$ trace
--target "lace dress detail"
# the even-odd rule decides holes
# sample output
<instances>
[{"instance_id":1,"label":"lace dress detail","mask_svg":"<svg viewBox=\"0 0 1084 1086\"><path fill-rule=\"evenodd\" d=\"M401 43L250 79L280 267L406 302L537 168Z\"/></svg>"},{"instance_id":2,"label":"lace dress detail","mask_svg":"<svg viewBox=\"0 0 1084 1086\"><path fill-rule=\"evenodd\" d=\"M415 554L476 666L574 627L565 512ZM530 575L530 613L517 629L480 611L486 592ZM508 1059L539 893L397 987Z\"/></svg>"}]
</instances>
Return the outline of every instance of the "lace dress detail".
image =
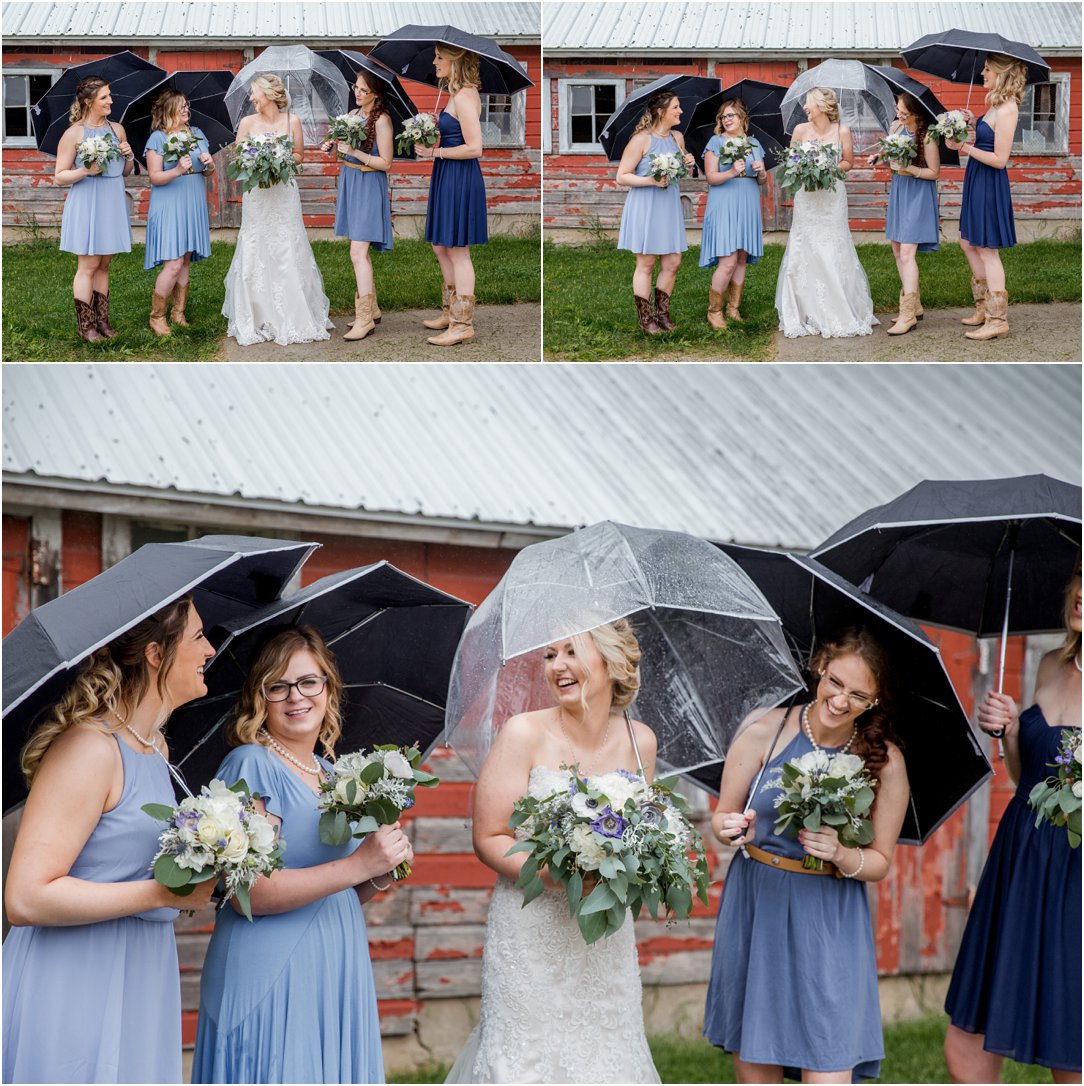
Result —
<instances>
[{"instance_id":1,"label":"lace dress detail","mask_svg":"<svg viewBox=\"0 0 1084 1086\"><path fill-rule=\"evenodd\" d=\"M299 190L294 180L264 189L257 188L245 193L242 200L242 219L234 254L225 282L225 299L222 311L228 322L228 334L243 346L271 340L281 345L330 339L329 303L304 225Z\"/></svg>"},{"instance_id":2,"label":"lace dress detail","mask_svg":"<svg viewBox=\"0 0 1084 1086\"><path fill-rule=\"evenodd\" d=\"M645 1036L641 1003L642 991L633 924L628 920L617 933L588 946L570 915L564 891L546 891L523 909L521 892L504 878L498 878L490 906L483 956L481 1017L446 1081L450 1083L596 1083L659 1083ZM541 799L568 786L569 773L536 766L530 771L529 795Z\"/></svg>"}]
</instances>

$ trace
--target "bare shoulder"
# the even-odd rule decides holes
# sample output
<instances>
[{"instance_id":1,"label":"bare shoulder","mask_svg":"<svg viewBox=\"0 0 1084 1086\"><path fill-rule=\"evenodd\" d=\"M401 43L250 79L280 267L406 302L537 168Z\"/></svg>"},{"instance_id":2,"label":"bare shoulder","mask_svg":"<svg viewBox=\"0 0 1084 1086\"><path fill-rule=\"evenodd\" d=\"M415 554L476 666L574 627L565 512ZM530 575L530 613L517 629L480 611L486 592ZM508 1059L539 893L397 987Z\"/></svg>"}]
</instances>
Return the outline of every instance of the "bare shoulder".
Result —
<instances>
[{"instance_id":1,"label":"bare shoulder","mask_svg":"<svg viewBox=\"0 0 1084 1086\"><path fill-rule=\"evenodd\" d=\"M237 139L239 140L251 130L253 122L253 115L251 114L242 118L236 130Z\"/></svg>"},{"instance_id":2,"label":"bare shoulder","mask_svg":"<svg viewBox=\"0 0 1084 1086\"><path fill-rule=\"evenodd\" d=\"M393 123L390 113L384 112L380 114L377 120L376 125L378 129L393 130Z\"/></svg>"},{"instance_id":3,"label":"bare shoulder","mask_svg":"<svg viewBox=\"0 0 1084 1086\"><path fill-rule=\"evenodd\" d=\"M851 137L851 131L848 125L840 124L839 129L840 136Z\"/></svg>"},{"instance_id":4,"label":"bare shoulder","mask_svg":"<svg viewBox=\"0 0 1084 1086\"><path fill-rule=\"evenodd\" d=\"M472 86L460 88L454 97L458 113L461 106L466 105L475 112L480 114L481 110L481 99L479 89Z\"/></svg>"},{"instance_id":5,"label":"bare shoulder","mask_svg":"<svg viewBox=\"0 0 1084 1086\"><path fill-rule=\"evenodd\" d=\"M674 129L671 133L678 147L684 150L685 146L685 139L684 134L676 129Z\"/></svg>"},{"instance_id":6,"label":"bare shoulder","mask_svg":"<svg viewBox=\"0 0 1084 1086\"><path fill-rule=\"evenodd\" d=\"M40 772L45 773L77 771L91 778L100 773L108 773L119 761L119 753L116 740L103 725L89 722L68 728L54 739L42 761Z\"/></svg>"},{"instance_id":7,"label":"bare shoulder","mask_svg":"<svg viewBox=\"0 0 1084 1086\"><path fill-rule=\"evenodd\" d=\"M798 142L810 138L811 127L808 122L800 122L794 129L792 133L792 142Z\"/></svg>"},{"instance_id":8,"label":"bare shoulder","mask_svg":"<svg viewBox=\"0 0 1084 1086\"><path fill-rule=\"evenodd\" d=\"M1035 686L1036 690L1055 677L1062 666L1060 660L1061 648L1050 651L1043 655L1037 669Z\"/></svg>"},{"instance_id":9,"label":"bare shoulder","mask_svg":"<svg viewBox=\"0 0 1084 1086\"><path fill-rule=\"evenodd\" d=\"M126 138L126 134L123 125L118 122L110 122L115 133L123 143Z\"/></svg>"},{"instance_id":10,"label":"bare shoulder","mask_svg":"<svg viewBox=\"0 0 1084 1086\"><path fill-rule=\"evenodd\" d=\"M500 729L498 738L503 746L513 744L517 745L534 744L544 729L544 719L551 710L536 710L528 712L517 714L509 718Z\"/></svg>"},{"instance_id":11,"label":"bare shoulder","mask_svg":"<svg viewBox=\"0 0 1084 1086\"><path fill-rule=\"evenodd\" d=\"M642 756L646 754L653 756L657 750L657 738L653 730L643 722L636 719L632 719L633 732Z\"/></svg>"},{"instance_id":12,"label":"bare shoulder","mask_svg":"<svg viewBox=\"0 0 1084 1086\"><path fill-rule=\"evenodd\" d=\"M881 772L882 777L889 775L894 778L898 778L901 774L906 780L906 763L902 752L895 743L888 741L886 745L887 751L887 761Z\"/></svg>"}]
</instances>

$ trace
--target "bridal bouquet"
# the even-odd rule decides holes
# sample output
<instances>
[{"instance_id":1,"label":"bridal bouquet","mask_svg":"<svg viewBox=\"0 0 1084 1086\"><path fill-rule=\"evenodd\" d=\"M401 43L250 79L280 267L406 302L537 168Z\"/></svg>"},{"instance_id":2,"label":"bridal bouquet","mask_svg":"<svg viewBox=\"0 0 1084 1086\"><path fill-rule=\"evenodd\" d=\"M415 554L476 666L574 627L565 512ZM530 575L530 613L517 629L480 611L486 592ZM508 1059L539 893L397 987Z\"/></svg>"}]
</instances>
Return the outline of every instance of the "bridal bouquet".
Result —
<instances>
[{"instance_id":1,"label":"bridal bouquet","mask_svg":"<svg viewBox=\"0 0 1084 1086\"><path fill-rule=\"evenodd\" d=\"M1031 790L1028 801L1030 806L1038 812L1035 824L1037 828L1044 819L1057 826L1065 826L1070 846L1074 848L1080 847L1082 836L1081 816L1082 800L1082 745L1081 730L1077 728L1064 730L1054 764L1057 768L1057 774L1039 783Z\"/></svg>"},{"instance_id":2,"label":"bridal bouquet","mask_svg":"<svg viewBox=\"0 0 1084 1086\"><path fill-rule=\"evenodd\" d=\"M406 121L396 143L397 151L400 155L405 155L411 152L415 144L420 143L427 147L435 146L439 138L439 128L437 119L430 113L419 113Z\"/></svg>"},{"instance_id":3,"label":"bridal bouquet","mask_svg":"<svg viewBox=\"0 0 1084 1086\"><path fill-rule=\"evenodd\" d=\"M917 156L917 150L913 136L908 131L901 131L881 137L878 141L879 149L878 153L893 168L907 167Z\"/></svg>"},{"instance_id":4,"label":"bridal bouquet","mask_svg":"<svg viewBox=\"0 0 1084 1086\"><path fill-rule=\"evenodd\" d=\"M743 160L754 151L754 145L748 137L729 137L723 140L718 153L719 161L733 163L739 160Z\"/></svg>"},{"instance_id":5,"label":"bridal bouquet","mask_svg":"<svg viewBox=\"0 0 1084 1086\"><path fill-rule=\"evenodd\" d=\"M437 777L419 769L421 754L418 747L402 748L391 745L375 746L369 755L361 751L344 755L337 760L327 779L321 785L319 832L321 841L330 845L343 845L353 837L362 838L384 825L396 823L401 812L414 806L416 786L435 787L440 783ZM394 870L394 879L399 880L411 875L411 867L405 861Z\"/></svg>"},{"instance_id":6,"label":"bridal bouquet","mask_svg":"<svg viewBox=\"0 0 1084 1086\"><path fill-rule=\"evenodd\" d=\"M809 192L820 190L834 190L837 181L842 180L845 175L839 166L840 150L834 143L823 143L818 140L807 140L792 145L785 153L780 174L780 184L783 190L793 197L800 189Z\"/></svg>"},{"instance_id":7,"label":"bridal bouquet","mask_svg":"<svg viewBox=\"0 0 1084 1086\"><path fill-rule=\"evenodd\" d=\"M367 138L368 132L366 124L363 118L357 115L343 114L330 118L327 140L345 143L354 150L361 148Z\"/></svg>"},{"instance_id":8,"label":"bridal bouquet","mask_svg":"<svg viewBox=\"0 0 1084 1086\"><path fill-rule=\"evenodd\" d=\"M552 879L565 885L570 915L575 918L585 941L589 944L620 929L630 908L635 919L645 905L655 919L661 904L669 922L689 916L694 894L707 904L708 872L703 842L689 821L687 804L664 782L647 785L639 776L622 770L581 779L576 766L567 767L573 774L568 789L542 799L526 796L515 803L510 823L522 839L506 854L529 853L515 885L524 891L524 906L545 889L539 871L546 866ZM585 882L594 886L584 897Z\"/></svg>"},{"instance_id":9,"label":"bridal bouquet","mask_svg":"<svg viewBox=\"0 0 1084 1086\"><path fill-rule=\"evenodd\" d=\"M178 161L182 156L195 154L198 150L200 140L191 129L183 129L166 136L163 146L163 158L164 162L168 160ZM193 173L191 165L185 173Z\"/></svg>"},{"instance_id":10,"label":"bridal bouquet","mask_svg":"<svg viewBox=\"0 0 1084 1086\"><path fill-rule=\"evenodd\" d=\"M233 145L227 171L230 178L240 183L244 193L257 188L269 188L273 185L287 182L301 172L301 166L293 159L293 140L287 133L273 134L253 134L239 140Z\"/></svg>"},{"instance_id":11,"label":"bridal bouquet","mask_svg":"<svg viewBox=\"0 0 1084 1086\"><path fill-rule=\"evenodd\" d=\"M786 763L779 774L765 782L765 786L781 789L774 802L778 815L773 832L779 836L796 820L809 831L817 831L824 825L837 829L840 843L847 847L867 846L874 838L873 824L867 816L874 800L875 780L866 769L863 759L855 755L839 753L832 755L818 749ZM802 866L815 871L824 868L822 859L806 854Z\"/></svg>"},{"instance_id":12,"label":"bridal bouquet","mask_svg":"<svg viewBox=\"0 0 1084 1086\"><path fill-rule=\"evenodd\" d=\"M941 138L954 142L961 143L967 138L968 124L965 114L958 110L951 110L937 115L936 122L927 129L927 140L935 140Z\"/></svg>"},{"instance_id":13,"label":"bridal bouquet","mask_svg":"<svg viewBox=\"0 0 1084 1086\"><path fill-rule=\"evenodd\" d=\"M76 150L76 161L87 167L97 164L100 169L104 172L109 162L122 157L119 143L114 135L110 132L100 136L94 136L84 139L78 146Z\"/></svg>"},{"instance_id":14,"label":"bridal bouquet","mask_svg":"<svg viewBox=\"0 0 1084 1086\"><path fill-rule=\"evenodd\" d=\"M259 795L251 792L243 779L230 786L218 779L202 787L199 796L187 796L175 809L163 804L146 804L141 808L150 816L168 824L159 839L159 849L152 862L153 878L180 896L191 893L196 884L215 878L223 878L226 890L222 905L235 895L247 920L252 921L250 892L257 879L283 867L282 854L285 842L277 838L275 826L254 805Z\"/></svg>"},{"instance_id":15,"label":"bridal bouquet","mask_svg":"<svg viewBox=\"0 0 1084 1086\"><path fill-rule=\"evenodd\" d=\"M662 180L673 181L689 176L689 171L681 154L672 152L664 152L650 155L649 171L654 180L658 181Z\"/></svg>"}]
</instances>

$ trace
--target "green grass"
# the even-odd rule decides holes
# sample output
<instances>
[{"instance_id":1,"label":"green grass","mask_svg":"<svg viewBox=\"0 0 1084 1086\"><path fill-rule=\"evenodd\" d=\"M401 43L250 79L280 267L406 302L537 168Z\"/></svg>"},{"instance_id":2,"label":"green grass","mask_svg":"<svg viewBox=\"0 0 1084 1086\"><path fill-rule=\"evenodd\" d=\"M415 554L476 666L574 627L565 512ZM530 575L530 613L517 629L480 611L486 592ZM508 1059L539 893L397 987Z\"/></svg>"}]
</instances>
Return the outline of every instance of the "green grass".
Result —
<instances>
[{"instance_id":1,"label":"green grass","mask_svg":"<svg viewBox=\"0 0 1084 1086\"><path fill-rule=\"evenodd\" d=\"M947 1020L942 1014L885 1028L886 1055L882 1065L882 1083L945 1083L950 1082L942 1051ZM736 1081L731 1058L701 1039L693 1040L656 1036L649 1039L656 1067L663 1083L732 1083ZM1048 1070L1005 1061L1001 1081L1008 1083L1048 1083L1052 1080ZM432 1065L409 1074L388 1077L388 1083L442 1083L448 1071L447 1065Z\"/></svg>"},{"instance_id":2,"label":"green grass","mask_svg":"<svg viewBox=\"0 0 1084 1086\"><path fill-rule=\"evenodd\" d=\"M110 321L120 334L114 340L86 344L76 334L71 288L75 257L58 251L55 240L35 240L3 247L3 361L8 362L137 360L148 361L201 361L215 356L227 325L221 314L225 278L233 253L233 244L215 241L210 258L192 267L187 311L190 328L176 329L171 337L160 340L146 327L155 272L143 270L143 245L134 245L131 254L120 254L112 261L110 279ZM485 304L537 303L540 299L539 242L537 233L522 237L498 236L472 250L477 276L476 296ZM393 252L374 255L374 267L381 310L440 307L441 276L430 245L419 239L396 240ZM334 315L352 311L355 286L346 241L315 241L313 247Z\"/></svg>"},{"instance_id":3,"label":"green grass","mask_svg":"<svg viewBox=\"0 0 1084 1086\"><path fill-rule=\"evenodd\" d=\"M748 269L740 324L732 321L725 333L712 332L705 320L711 271L698 267L699 247L692 247L685 253L673 295L671 315L679 330L653 337L644 336L638 329L631 288L634 254L616 249L610 240L585 246L545 245L545 350L547 358L587 361L679 354L689 357L738 356L756 362L768 358L778 322L774 306L775 287L784 246L768 245L761 261ZM1081 300L1081 241L1042 240L1008 249L1003 255L1012 303ZM930 308L970 305L969 268L958 244L944 244L938 253L918 254L923 307ZM900 282L888 244L858 245L858 256L868 274L875 310L895 309Z\"/></svg>"}]
</instances>

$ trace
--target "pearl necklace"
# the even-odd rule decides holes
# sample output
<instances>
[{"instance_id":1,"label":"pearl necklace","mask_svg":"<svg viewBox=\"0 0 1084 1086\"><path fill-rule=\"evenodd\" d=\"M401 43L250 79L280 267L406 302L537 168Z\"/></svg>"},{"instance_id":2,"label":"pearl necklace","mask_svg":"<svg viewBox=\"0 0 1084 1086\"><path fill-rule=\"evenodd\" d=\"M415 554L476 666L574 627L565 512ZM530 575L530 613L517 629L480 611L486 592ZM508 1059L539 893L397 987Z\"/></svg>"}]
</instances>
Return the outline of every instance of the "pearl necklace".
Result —
<instances>
[{"instance_id":1,"label":"pearl necklace","mask_svg":"<svg viewBox=\"0 0 1084 1086\"><path fill-rule=\"evenodd\" d=\"M284 759L305 773L319 777L323 774L323 769L315 752L311 755L315 768L310 768L291 754L288 750L278 743L266 728L261 728L257 737L264 739L270 747Z\"/></svg>"},{"instance_id":2,"label":"pearl necklace","mask_svg":"<svg viewBox=\"0 0 1084 1086\"><path fill-rule=\"evenodd\" d=\"M800 719L802 727L814 750L820 751L823 749L815 740L810 722L810 711L812 707L812 703L807 703L802 710ZM844 754L849 751L855 739L858 728L854 727L850 736L845 745L836 750L838 754Z\"/></svg>"},{"instance_id":3,"label":"pearl necklace","mask_svg":"<svg viewBox=\"0 0 1084 1086\"><path fill-rule=\"evenodd\" d=\"M608 716L606 727L600 744L596 749L590 763L579 771L586 777L589 773L589 769L592 768L600 753L605 746L608 739L612 718ZM573 756L573 762L578 764L579 760L570 738L562 723L562 709L558 710L558 724L568 747Z\"/></svg>"},{"instance_id":4,"label":"pearl necklace","mask_svg":"<svg viewBox=\"0 0 1084 1086\"><path fill-rule=\"evenodd\" d=\"M150 748L163 757L162 752L156 740L153 736L150 740L143 738L128 722L123 722L123 727L132 735L144 746ZM155 731L154 735L158 734Z\"/></svg>"}]
</instances>

